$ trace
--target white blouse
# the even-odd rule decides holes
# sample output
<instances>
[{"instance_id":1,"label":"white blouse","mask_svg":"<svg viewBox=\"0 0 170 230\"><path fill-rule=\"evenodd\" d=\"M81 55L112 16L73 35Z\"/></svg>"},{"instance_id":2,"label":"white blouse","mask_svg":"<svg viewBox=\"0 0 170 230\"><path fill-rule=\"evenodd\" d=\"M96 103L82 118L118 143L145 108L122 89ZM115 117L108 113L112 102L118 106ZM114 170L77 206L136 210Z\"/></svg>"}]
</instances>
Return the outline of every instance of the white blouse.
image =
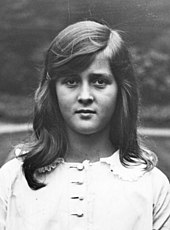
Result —
<instances>
[{"instance_id":1,"label":"white blouse","mask_svg":"<svg viewBox=\"0 0 170 230\"><path fill-rule=\"evenodd\" d=\"M44 174L41 179L47 186L35 191L29 187L22 171L22 162L16 158L10 161L3 166L0 171L0 230L96 230L170 230L170 186L167 178L159 169L155 168L149 172L145 172L142 165L126 168L120 163L119 156L119 150L111 156L107 158L101 158L99 162L91 163L87 160L82 163L69 163L62 161L53 172Z\"/></svg>"}]
</instances>

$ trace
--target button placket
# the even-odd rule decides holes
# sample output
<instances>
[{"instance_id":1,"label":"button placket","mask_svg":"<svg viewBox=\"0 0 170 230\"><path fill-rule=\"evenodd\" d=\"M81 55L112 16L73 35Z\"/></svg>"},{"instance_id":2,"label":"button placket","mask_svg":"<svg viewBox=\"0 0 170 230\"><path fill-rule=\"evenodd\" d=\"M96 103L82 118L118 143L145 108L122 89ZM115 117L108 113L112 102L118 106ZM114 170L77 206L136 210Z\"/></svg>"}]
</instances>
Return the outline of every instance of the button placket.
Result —
<instances>
[{"instance_id":1,"label":"button placket","mask_svg":"<svg viewBox=\"0 0 170 230\"><path fill-rule=\"evenodd\" d=\"M70 212L70 226L76 226L77 224L81 226L84 226L85 221L84 220L84 214L85 216L84 209L84 204L85 196L84 198L85 190L85 168L83 164L72 164L74 165L70 165L70 172L69 176L70 180L69 182L70 190L70 206L69 204Z\"/></svg>"}]
</instances>

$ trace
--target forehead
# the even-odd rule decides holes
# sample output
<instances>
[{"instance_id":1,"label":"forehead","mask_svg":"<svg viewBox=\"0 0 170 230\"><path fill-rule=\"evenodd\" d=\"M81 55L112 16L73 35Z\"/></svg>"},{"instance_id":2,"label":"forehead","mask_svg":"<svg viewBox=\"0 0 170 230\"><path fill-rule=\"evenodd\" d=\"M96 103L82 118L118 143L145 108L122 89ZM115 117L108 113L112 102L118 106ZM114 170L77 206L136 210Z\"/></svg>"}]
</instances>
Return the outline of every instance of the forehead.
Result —
<instances>
[{"instance_id":1,"label":"forehead","mask_svg":"<svg viewBox=\"0 0 170 230\"><path fill-rule=\"evenodd\" d=\"M109 59L109 58L105 52L103 51L97 54L96 55L94 58L93 63L92 61L91 65L95 63L97 65L107 66L105 67L108 68L106 67L110 68Z\"/></svg>"},{"instance_id":2,"label":"forehead","mask_svg":"<svg viewBox=\"0 0 170 230\"><path fill-rule=\"evenodd\" d=\"M67 63L59 68L58 67L54 73L56 77L56 79L59 79L64 77L80 75L87 72L91 73L102 74L102 73L106 75L108 72L108 75L111 75L112 73L110 66L110 59L108 55L103 51L100 52L86 55L78 56L71 60Z\"/></svg>"},{"instance_id":3,"label":"forehead","mask_svg":"<svg viewBox=\"0 0 170 230\"><path fill-rule=\"evenodd\" d=\"M83 71L81 72L83 73L90 72L88 73L104 74L112 75L112 72L110 66L109 57L104 53L106 52L101 52L97 54L94 58L91 64Z\"/></svg>"}]
</instances>

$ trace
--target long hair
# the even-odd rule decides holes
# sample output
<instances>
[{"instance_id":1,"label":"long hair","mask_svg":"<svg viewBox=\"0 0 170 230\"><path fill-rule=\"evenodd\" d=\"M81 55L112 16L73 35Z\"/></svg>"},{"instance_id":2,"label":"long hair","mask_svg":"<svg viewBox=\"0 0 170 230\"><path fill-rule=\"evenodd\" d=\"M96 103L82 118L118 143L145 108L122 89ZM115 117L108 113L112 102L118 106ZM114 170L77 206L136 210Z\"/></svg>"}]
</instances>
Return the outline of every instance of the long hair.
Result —
<instances>
[{"instance_id":1,"label":"long hair","mask_svg":"<svg viewBox=\"0 0 170 230\"><path fill-rule=\"evenodd\" d=\"M108 58L112 72L118 86L118 94L116 108L112 118L111 125L110 139L114 147L120 150L120 161L127 166L130 162L143 161L146 165L146 171L154 167L156 159L153 154L141 148L139 143L137 131L138 109L138 94L135 76L129 52L118 31L112 29L105 25L92 21L82 21L67 27L57 35L50 45L45 57L44 68L41 81L35 95L35 102L33 124L33 129L35 137L32 143L25 145L27 153L23 155L24 162L23 169L27 182L32 189L38 189L46 185L39 181L35 175L38 169L50 165L60 157L64 158L68 145L68 141L63 119L59 108L55 86L56 79L65 74L76 72L80 72L84 70L91 64L95 57L100 52L105 52Z\"/></svg>"}]
</instances>

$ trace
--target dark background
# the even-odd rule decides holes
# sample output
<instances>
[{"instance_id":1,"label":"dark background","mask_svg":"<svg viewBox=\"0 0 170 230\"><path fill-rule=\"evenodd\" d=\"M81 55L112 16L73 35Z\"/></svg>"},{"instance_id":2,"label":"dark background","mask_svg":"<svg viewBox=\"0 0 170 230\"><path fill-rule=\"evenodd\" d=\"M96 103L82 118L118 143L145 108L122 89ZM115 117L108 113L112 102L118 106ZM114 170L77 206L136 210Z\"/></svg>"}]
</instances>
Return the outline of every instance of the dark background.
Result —
<instances>
[{"instance_id":1,"label":"dark background","mask_svg":"<svg viewBox=\"0 0 170 230\"><path fill-rule=\"evenodd\" d=\"M150 125L163 126L170 125L170 22L170 0L164 0L91 0L14 0L0 0L0 51L1 55L0 62L0 120L19 122L27 121L31 114L32 102L33 94L36 88L42 64L44 52L50 42L60 30L71 23L84 19L94 19L106 23L116 29L124 31L123 36L132 51L133 59L136 69L137 78L139 82L142 101L141 114L145 125Z\"/></svg>"}]
</instances>

